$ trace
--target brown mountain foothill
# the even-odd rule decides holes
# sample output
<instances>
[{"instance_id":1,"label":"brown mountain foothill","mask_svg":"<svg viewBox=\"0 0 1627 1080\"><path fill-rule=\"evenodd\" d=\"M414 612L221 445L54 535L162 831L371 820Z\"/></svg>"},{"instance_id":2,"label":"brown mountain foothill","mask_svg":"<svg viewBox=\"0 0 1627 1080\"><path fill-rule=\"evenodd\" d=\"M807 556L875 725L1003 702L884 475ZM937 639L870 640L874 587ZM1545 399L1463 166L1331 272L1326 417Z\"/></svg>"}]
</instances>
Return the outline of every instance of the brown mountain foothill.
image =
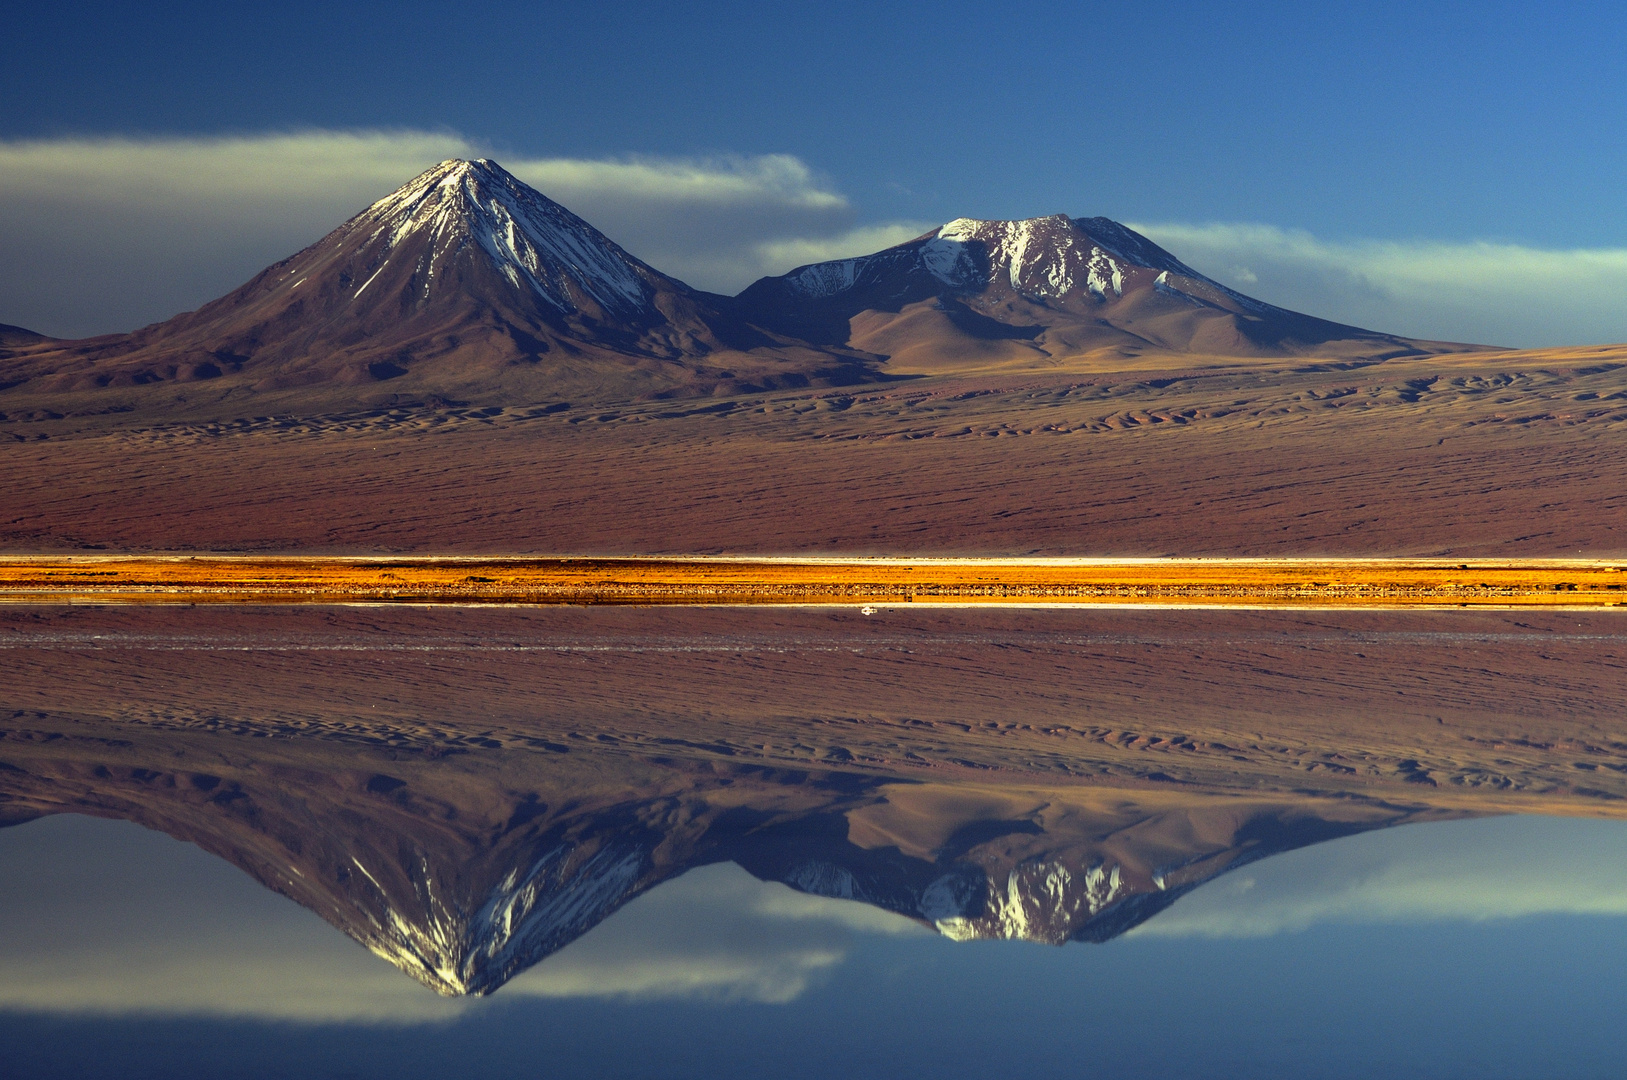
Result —
<instances>
[{"instance_id":1,"label":"brown mountain foothill","mask_svg":"<svg viewBox=\"0 0 1627 1080\"><path fill-rule=\"evenodd\" d=\"M33 346L52 340L44 335L22 327L6 324L0 324L0 358L8 354L2 350L10 348Z\"/></svg>"}]
</instances>

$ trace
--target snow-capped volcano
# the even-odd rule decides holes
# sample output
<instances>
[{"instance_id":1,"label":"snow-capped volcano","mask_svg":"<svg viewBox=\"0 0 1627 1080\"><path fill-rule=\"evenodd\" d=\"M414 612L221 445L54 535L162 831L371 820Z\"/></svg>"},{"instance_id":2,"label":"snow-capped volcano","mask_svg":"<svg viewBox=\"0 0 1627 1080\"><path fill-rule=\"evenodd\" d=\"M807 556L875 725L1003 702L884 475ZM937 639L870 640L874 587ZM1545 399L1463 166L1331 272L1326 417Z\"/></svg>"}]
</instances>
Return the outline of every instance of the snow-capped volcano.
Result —
<instances>
[{"instance_id":1,"label":"snow-capped volcano","mask_svg":"<svg viewBox=\"0 0 1627 1080\"><path fill-rule=\"evenodd\" d=\"M1073 219L1057 215L1010 221L959 218L914 241L872 255L800 267L783 277L790 290L810 298L828 297L897 274L953 290L977 291L1007 287L1024 296L1062 301L1079 292L1099 298L1120 297L1144 277L1164 277L1173 274L1231 296L1238 296L1192 269L1135 232L1107 218Z\"/></svg>"},{"instance_id":2,"label":"snow-capped volcano","mask_svg":"<svg viewBox=\"0 0 1627 1080\"><path fill-rule=\"evenodd\" d=\"M743 314L761 325L828 345L846 345L903 360L1056 359L1108 347L1233 355L1347 353L1391 355L1416 350L1411 342L1297 314L1250 298L1204 276L1140 234L1106 217L1051 216L1019 220L956 219L911 241L868 255L799 267L782 276L760 279L739 296Z\"/></svg>"},{"instance_id":3,"label":"snow-capped volcano","mask_svg":"<svg viewBox=\"0 0 1627 1080\"><path fill-rule=\"evenodd\" d=\"M1260 302L1207 278L1143 236L1107 218L956 219L909 242L868 255L810 265L757 281L734 299L697 291L647 265L573 213L487 159L443 161L374 203L317 242L200 309L135 332L81 342L56 342L21 331L0 331L1 382L24 395L128 390L131 399L240 403L269 392L296 408L342 411L367 403L446 399L493 405L566 398L586 401L737 393L1075 363L1089 370L1148 352L1218 357L1323 356L1372 361L1442 351L1443 347L1327 322Z\"/></svg>"},{"instance_id":4,"label":"snow-capped volcano","mask_svg":"<svg viewBox=\"0 0 1627 1080\"><path fill-rule=\"evenodd\" d=\"M767 333L732 315L728 299L702 293L646 265L582 219L489 160L445 160L367 208L315 244L261 272L244 286L198 310L127 335L65 345L32 361L65 390L225 379L225 386L356 399L355 387L388 382L391 393L530 401L563 395L625 397L857 380L856 360Z\"/></svg>"},{"instance_id":5,"label":"snow-capped volcano","mask_svg":"<svg viewBox=\"0 0 1627 1080\"><path fill-rule=\"evenodd\" d=\"M408 299L417 305L429 302L437 291L455 287L457 260L483 257L519 292L537 297L562 313L590 314L601 319L637 319L660 315L651 306L656 293L675 284L623 250L585 221L523 183L489 159L444 161L370 207L341 228L348 257L376 267L351 293L351 300L358 300L395 259L408 273ZM310 268L296 263L283 276L292 277Z\"/></svg>"},{"instance_id":6,"label":"snow-capped volcano","mask_svg":"<svg viewBox=\"0 0 1627 1080\"><path fill-rule=\"evenodd\" d=\"M580 218L488 160L450 160L433 167L354 217L315 245L270 268L240 289L194 313L153 328L160 343L197 338L213 351L279 365L284 380L355 357L374 379L393 378L444 356L489 378L508 364L535 362L547 357L639 358L687 366L718 353L771 346L777 342L723 314L708 297L644 264Z\"/></svg>"}]
</instances>

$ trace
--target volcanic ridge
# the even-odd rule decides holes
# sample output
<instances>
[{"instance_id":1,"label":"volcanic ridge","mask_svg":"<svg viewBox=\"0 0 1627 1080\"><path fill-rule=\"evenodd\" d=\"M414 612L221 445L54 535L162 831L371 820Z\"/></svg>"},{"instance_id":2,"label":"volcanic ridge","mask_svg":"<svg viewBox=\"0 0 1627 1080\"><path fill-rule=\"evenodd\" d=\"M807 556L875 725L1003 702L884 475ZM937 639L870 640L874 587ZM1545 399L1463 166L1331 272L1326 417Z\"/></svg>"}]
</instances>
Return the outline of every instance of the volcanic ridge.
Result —
<instances>
[{"instance_id":1,"label":"volcanic ridge","mask_svg":"<svg viewBox=\"0 0 1627 1080\"><path fill-rule=\"evenodd\" d=\"M488 160L446 160L369 207L324 238L200 309L131 333L65 343L13 327L0 327L0 387L13 398L107 397L109 388L142 405L272 397L339 409L407 394L442 401L635 400L879 382L922 375L1119 362L1145 351L1203 356L1309 356L1372 360L1437 353L1455 348L1339 325L1256 301L1205 277L1134 231L1106 218L1043 217L1016 222L958 219L906 243L863 257L813 264L758 281L734 298L698 291L638 260L585 221Z\"/></svg>"}]
</instances>

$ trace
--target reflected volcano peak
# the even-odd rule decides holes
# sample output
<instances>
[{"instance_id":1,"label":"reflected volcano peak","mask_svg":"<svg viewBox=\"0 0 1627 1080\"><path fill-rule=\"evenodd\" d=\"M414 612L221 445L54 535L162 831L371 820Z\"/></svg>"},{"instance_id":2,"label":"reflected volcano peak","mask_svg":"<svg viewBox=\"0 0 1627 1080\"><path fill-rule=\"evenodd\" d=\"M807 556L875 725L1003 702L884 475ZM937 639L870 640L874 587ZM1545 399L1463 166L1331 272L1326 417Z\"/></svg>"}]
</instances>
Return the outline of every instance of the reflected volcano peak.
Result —
<instances>
[{"instance_id":1,"label":"reflected volcano peak","mask_svg":"<svg viewBox=\"0 0 1627 1080\"><path fill-rule=\"evenodd\" d=\"M1201 882L1252 859L1348 834L1441 814L1357 800L1293 800L1163 791L928 783L879 775L768 769L706 760L652 759L593 749L478 751L446 757L313 742L288 742L146 728L109 738L77 730L9 736L0 781L0 822L71 812L126 819L195 843L311 910L404 972L442 995L487 994L587 932L632 899L693 867L730 860L758 878L818 896L858 901L909 917L955 940L1105 941L1148 919Z\"/></svg>"}]
</instances>

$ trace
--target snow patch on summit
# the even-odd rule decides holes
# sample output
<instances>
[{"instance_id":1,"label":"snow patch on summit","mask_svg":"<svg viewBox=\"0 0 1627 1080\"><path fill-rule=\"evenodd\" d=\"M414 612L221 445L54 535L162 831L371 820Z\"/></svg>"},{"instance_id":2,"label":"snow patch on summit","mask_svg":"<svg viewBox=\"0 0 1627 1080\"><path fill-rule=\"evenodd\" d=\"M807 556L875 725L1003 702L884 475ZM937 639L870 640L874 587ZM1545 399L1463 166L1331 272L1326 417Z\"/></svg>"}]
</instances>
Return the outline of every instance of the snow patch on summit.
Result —
<instances>
[{"instance_id":1,"label":"snow patch on summit","mask_svg":"<svg viewBox=\"0 0 1627 1080\"><path fill-rule=\"evenodd\" d=\"M922 264L941 281L954 287L971 287L1003 280L1023 295L1058 299L1081 287L1100 297L1123 295L1126 272L1119 255L1096 244L1074 222L1061 214L1048 217L1009 221L960 218L945 225L921 249Z\"/></svg>"},{"instance_id":2,"label":"snow patch on summit","mask_svg":"<svg viewBox=\"0 0 1627 1080\"><path fill-rule=\"evenodd\" d=\"M796 292L807 297L819 297L832 295L854 287L863 258L851 258L801 267L786 275L787 284Z\"/></svg>"},{"instance_id":3,"label":"snow patch on summit","mask_svg":"<svg viewBox=\"0 0 1627 1080\"><path fill-rule=\"evenodd\" d=\"M404 906L421 912L416 918L403 916L387 891L359 861L355 863L377 892L384 918L373 917L373 931L360 939L369 950L444 996L490 993L517 972L582 934L636 893L648 853L637 845L612 843L584 857L569 844L542 853L525 871L514 870L471 910L438 895L427 861L422 859L412 882L415 897Z\"/></svg>"},{"instance_id":4,"label":"snow patch on summit","mask_svg":"<svg viewBox=\"0 0 1627 1080\"><path fill-rule=\"evenodd\" d=\"M1003 891L991 879L980 915L936 915L934 925L945 936L958 941L978 939L1034 940L1060 942L1069 938L1081 922L1102 912L1127 893L1120 866L1099 864L1077 873L1061 863L1037 861L1018 865L1010 871Z\"/></svg>"},{"instance_id":5,"label":"snow patch on summit","mask_svg":"<svg viewBox=\"0 0 1627 1080\"><path fill-rule=\"evenodd\" d=\"M796 267L782 279L791 292L806 299L824 299L873 285L897 289L898 272L925 276L955 292L978 292L991 286L1006 286L1025 297L1041 301L1061 301L1077 295L1105 303L1125 297L1127 290L1150 286L1158 294L1197 306L1222 307L1232 303L1247 311L1263 313L1276 310L1205 277L1138 233L1106 217L1073 219L1061 214L1020 220L954 219L922 238L866 256Z\"/></svg>"},{"instance_id":6,"label":"snow patch on summit","mask_svg":"<svg viewBox=\"0 0 1627 1080\"><path fill-rule=\"evenodd\" d=\"M940 228L935 236L920 248L919 257L926 269L939 280L951 286L962 287L975 283L981 276L969 243L974 237L971 227L980 224L969 219L957 219Z\"/></svg>"},{"instance_id":7,"label":"snow patch on summit","mask_svg":"<svg viewBox=\"0 0 1627 1080\"><path fill-rule=\"evenodd\" d=\"M445 261L475 245L516 288L528 289L562 312L578 310L572 292L587 296L608 312L635 313L648 305L650 293L640 263L577 216L533 190L487 159L473 161L449 160L429 170L399 190L375 203L356 220L355 229L372 228L365 243L382 240L388 253L412 236L429 234L429 252L419 263L427 288Z\"/></svg>"}]
</instances>

